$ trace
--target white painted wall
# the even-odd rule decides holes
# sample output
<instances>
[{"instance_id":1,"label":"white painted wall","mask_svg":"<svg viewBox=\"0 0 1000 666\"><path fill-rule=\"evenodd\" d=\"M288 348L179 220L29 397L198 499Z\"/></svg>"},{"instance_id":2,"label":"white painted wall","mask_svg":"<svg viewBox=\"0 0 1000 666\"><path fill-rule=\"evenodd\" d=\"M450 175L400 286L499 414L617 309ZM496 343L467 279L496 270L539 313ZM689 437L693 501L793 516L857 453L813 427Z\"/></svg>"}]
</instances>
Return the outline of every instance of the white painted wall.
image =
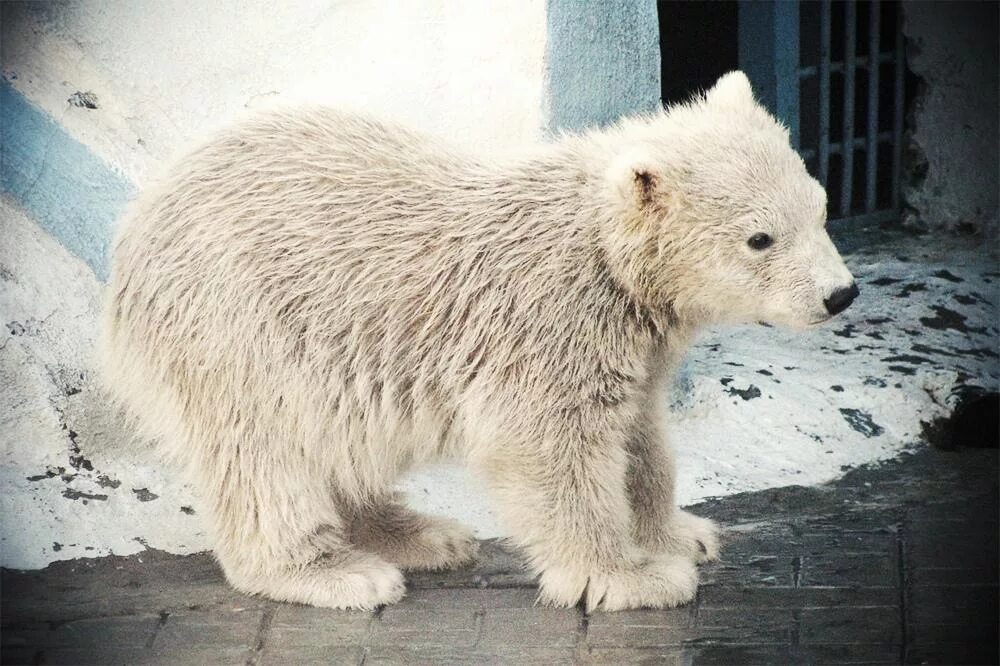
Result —
<instances>
[{"instance_id":1,"label":"white painted wall","mask_svg":"<svg viewBox=\"0 0 1000 666\"><path fill-rule=\"evenodd\" d=\"M545 33L545 0L363 0L274 2L270 0L220 0L215 2L106 0L84 0L61 4L25 3L5 8L2 39L4 74L28 99L58 120L66 130L138 185L166 159L191 140L252 107L269 102L318 101L353 107L397 119L483 152L537 139L541 135ZM97 96L99 109L76 108L66 101L76 91L91 91Z\"/></svg>"}]
</instances>

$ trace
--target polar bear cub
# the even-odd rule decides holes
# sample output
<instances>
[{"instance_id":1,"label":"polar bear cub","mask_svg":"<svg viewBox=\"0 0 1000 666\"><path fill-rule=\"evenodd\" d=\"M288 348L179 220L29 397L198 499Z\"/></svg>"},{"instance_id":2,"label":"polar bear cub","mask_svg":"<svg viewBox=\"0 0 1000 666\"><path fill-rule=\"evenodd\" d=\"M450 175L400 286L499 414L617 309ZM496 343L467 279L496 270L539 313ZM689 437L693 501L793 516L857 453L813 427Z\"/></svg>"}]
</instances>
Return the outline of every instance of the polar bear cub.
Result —
<instances>
[{"instance_id":1,"label":"polar bear cub","mask_svg":"<svg viewBox=\"0 0 1000 666\"><path fill-rule=\"evenodd\" d=\"M141 428L182 463L207 504L216 557L235 588L277 599L338 608L370 608L400 600L405 590L400 569L439 569L464 565L475 557L477 543L461 524L411 511L392 492L395 479L413 463L441 456L461 456L484 478L503 522L540 581L540 599L558 607L584 601L588 610L676 606L696 595L698 562L718 556L716 525L675 507L673 467L660 420L670 368L698 329L711 323L763 321L807 327L847 307L858 291L825 230L826 195L790 146L787 131L756 103L745 75L735 71L694 101L582 134L565 136L504 162L478 157L392 124L319 106L267 112L221 132L173 167L161 184L142 194L122 223L115 247L103 335L105 378L114 395L134 413Z\"/></svg>"}]
</instances>

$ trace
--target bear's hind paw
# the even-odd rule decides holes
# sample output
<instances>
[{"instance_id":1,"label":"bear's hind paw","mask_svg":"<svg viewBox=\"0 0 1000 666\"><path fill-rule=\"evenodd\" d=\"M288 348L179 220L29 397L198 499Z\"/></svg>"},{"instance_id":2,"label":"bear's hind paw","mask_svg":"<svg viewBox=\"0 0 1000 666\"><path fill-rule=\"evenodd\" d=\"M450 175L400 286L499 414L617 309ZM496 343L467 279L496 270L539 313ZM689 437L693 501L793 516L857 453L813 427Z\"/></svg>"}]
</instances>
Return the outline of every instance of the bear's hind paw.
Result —
<instances>
[{"instance_id":1,"label":"bear's hind paw","mask_svg":"<svg viewBox=\"0 0 1000 666\"><path fill-rule=\"evenodd\" d=\"M305 566L283 569L246 580L232 580L234 587L245 592L262 595L278 601L293 602L328 608L369 610L402 600L406 590L403 575L397 567L372 554L352 553L350 558L346 560L341 556L327 558L323 557Z\"/></svg>"},{"instance_id":2,"label":"bear's hind paw","mask_svg":"<svg viewBox=\"0 0 1000 666\"><path fill-rule=\"evenodd\" d=\"M425 515L408 511L398 514L406 520L400 520L396 526L387 525L368 532L358 545L378 555L405 570L442 570L458 568L473 563L478 552L479 545L472 532L455 520Z\"/></svg>"},{"instance_id":3,"label":"bear's hind paw","mask_svg":"<svg viewBox=\"0 0 1000 666\"><path fill-rule=\"evenodd\" d=\"M675 512L668 527L665 542L665 551L687 556L698 563L713 561L719 559L720 549L719 529L714 521L700 517L678 508Z\"/></svg>"}]
</instances>

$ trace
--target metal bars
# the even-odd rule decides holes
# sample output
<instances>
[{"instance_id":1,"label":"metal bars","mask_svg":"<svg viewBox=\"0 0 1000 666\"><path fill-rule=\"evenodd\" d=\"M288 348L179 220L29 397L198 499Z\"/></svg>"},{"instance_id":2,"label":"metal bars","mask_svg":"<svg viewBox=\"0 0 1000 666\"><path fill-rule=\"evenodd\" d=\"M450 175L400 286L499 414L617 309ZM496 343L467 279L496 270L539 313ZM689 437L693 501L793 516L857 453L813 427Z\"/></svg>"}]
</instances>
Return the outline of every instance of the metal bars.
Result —
<instances>
[{"instance_id":1,"label":"metal bars","mask_svg":"<svg viewBox=\"0 0 1000 666\"><path fill-rule=\"evenodd\" d=\"M828 155L840 155L843 151L843 144L840 142L828 142ZM890 143L894 134L890 131L880 132L875 136L878 143ZM868 137L856 137L853 142L853 146L854 150L867 149ZM807 161L812 159L817 156L817 151L809 148L799 151L802 158Z\"/></svg>"},{"instance_id":2,"label":"metal bars","mask_svg":"<svg viewBox=\"0 0 1000 666\"><path fill-rule=\"evenodd\" d=\"M825 186L828 180L830 149L830 84L831 62L831 0L823 0L821 4L820 26L819 97L819 107L820 111L819 124L819 180Z\"/></svg>"},{"instance_id":3,"label":"metal bars","mask_svg":"<svg viewBox=\"0 0 1000 666\"><path fill-rule=\"evenodd\" d=\"M905 93L904 45L901 4L892 0L821 0L815 3L766 0L741 0L739 4L739 65L750 77L760 101L788 126L791 142L830 194L830 218L888 219L899 214Z\"/></svg>"},{"instance_id":4,"label":"metal bars","mask_svg":"<svg viewBox=\"0 0 1000 666\"><path fill-rule=\"evenodd\" d=\"M890 14L889 3L873 0L868 2L821 0L817 10L804 17L800 35L807 31L818 36L819 45L802 44L802 51L811 62L800 66L795 84L800 90L804 82L814 79L819 98L805 108L814 109L818 117L799 117L798 127L815 127L816 133L804 132L801 136L809 142L798 147L821 183L831 191L831 217L850 218L884 219L897 215L899 210L905 85L904 42L899 5L893 2L893 30L887 33L883 25ZM892 99L883 83L883 74L892 67ZM834 60L842 43L843 57ZM892 33L895 37L890 41L885 35ZM799 114L806 113L800 105ZM818 25L806 23L818 20Z\"/></svg>"},{"instance_id":5,"label":"metal bars","mask_svg":"<svg viewBox=\"0 0 1000 666\"><path fill-rule=\"evenodd\" d=\"M902 142L904 113L903 108L905 88L905 62L904 37L902 29L902 12L898 11L896 18L896 33L894 79L893 132L892 187L892 203L897 208L901 203L900 190L902 162Z\"/></svg>"},{"instance_id":6,"label":"metal bars","mask_svg":"<svg viewBox=\"0 0 1000 666\"><path fill-rule=\"evenodd\" d=\"M869 59L874 59L876 65L868 68L867 120L866 147L866 178L865 211L870 213L874 211L876 203L876 178L878 150L877 142L879 81L880 73L879 59L877 55L880 51L880 2L870 2L869 33L869 43L868 47Z\"/></svg>"},{"instance_id":7,"label":"metal bars","mask_svg":"<svg viewBox=\"0 0 1000 666\"><path fill-rule=\"evenodd\" d=\"M804 79L816 76L819 70L816 66L807 66L799 69L799 76ZM869 67L869 61L867 56L856 56L855 61L855 69L865 69ZM895 62L895 51L880 54L878 58L878 63L890 63ZM828 64L830 73L839 73L843 71L843 62L832 62Z\"/></svg>"},{"instance_id":8,"label":"metal bars","mask_svg":"<svg viewBox=\"0 0 1000 666\"><path fill-rule=\"evenodd\" d=\"M853 147L854 135L856 33L857 28L856 11L856 0L847 0L845 4L844 70L843 74L844 86L842 124L843 144ZM844 150L841 157L843 164L841 188L840 215L847 217L851 211L853 178L853 164L854 150Z\"/></svg>"}]
</instances>

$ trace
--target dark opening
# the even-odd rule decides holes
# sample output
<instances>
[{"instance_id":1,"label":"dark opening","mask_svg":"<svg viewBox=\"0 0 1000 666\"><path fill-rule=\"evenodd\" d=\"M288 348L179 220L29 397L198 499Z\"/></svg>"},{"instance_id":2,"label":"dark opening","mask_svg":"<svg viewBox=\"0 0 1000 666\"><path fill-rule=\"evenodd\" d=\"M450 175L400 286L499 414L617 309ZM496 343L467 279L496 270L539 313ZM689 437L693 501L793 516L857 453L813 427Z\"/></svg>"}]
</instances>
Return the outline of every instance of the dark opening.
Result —
<instances>
[{"instance_id":1,"label":"dark opening","mask_svg":"<svg viewBox=\"0 0 1000 666\"><path fill-rule=\"evenodd\" d=\"M922 422L924 437L932 444L942 449L953 450L959 447L996 448L1000 445L1000 394L976 387L968 386L958 391L958 401L955 409L951 416L928 422Z\"/></svg>"},{"instance_id":2,"label":"dark opening","mask_svg":"<svg viewBox=\"0 0 1000 666\"><path fill-rule=\"evenodd\" d=\"M659 19L661 59L661 100L665 105L686 100L695 93L709 89L721 75L738 68L738 2L734 0L714 2L695 2L671 0L659 0L657 4Z\"/></svg>"}]
</instances>

